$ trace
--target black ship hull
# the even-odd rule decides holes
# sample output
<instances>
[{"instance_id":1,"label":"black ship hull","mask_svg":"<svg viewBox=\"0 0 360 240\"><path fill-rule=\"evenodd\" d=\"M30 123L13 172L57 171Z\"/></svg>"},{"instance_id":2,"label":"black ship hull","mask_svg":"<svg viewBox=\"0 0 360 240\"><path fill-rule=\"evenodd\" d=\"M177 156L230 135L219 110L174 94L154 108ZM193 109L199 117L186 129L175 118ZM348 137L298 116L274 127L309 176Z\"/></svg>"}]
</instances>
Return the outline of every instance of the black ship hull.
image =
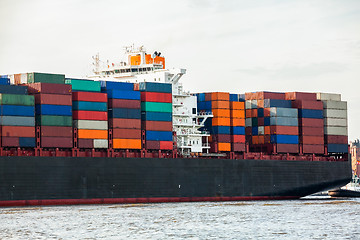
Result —
<instances>
[{"instance_id":1,"label":"black ship hull","mask_svg":"<svg viewBox=\"0 0 360 240\"><path fill-rule=\"evenodd\" d=\"M0 206L50 205L67 204L131 203L144 202L205 201L251 200L270 199L284 199L297 198L344 185L351 181L351 168L349 162L269 160L196 159L182 158L132 158L70 157L0 157Z\"/></svg>"}]
</instances>

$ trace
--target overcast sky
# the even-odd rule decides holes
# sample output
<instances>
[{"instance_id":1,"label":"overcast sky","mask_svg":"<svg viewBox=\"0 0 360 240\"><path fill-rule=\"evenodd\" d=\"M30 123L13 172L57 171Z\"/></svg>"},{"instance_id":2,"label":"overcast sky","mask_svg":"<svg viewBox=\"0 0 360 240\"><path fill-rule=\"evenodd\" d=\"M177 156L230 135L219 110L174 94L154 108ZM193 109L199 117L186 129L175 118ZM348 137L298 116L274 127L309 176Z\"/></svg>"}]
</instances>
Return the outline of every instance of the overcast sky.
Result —
<instances>
[{"instance_id":1,"label":"overcast sky","mask_svg":"<svg viewBox=\"0 0 360 240\"><path fill-rule=\"evenodd\" d=\"M148 52L159 51L166 57L166 65L170 68L186 68L188 73L181 79L186 89L192 92L209 91L228 91L234 93L242 93L252 91L291 91L332 92L341 93L343 100L348 101L349 133L349 140L360 138L360 0L301 0L297 1L285 0L201 0L177 1L157 0L151 1L87 0L79 1L61 0L57 1L45 0L20 1L14 0L0 0L0 74L5 74L37 71L42 72L65 73L67 77L77 77L86 76L91 66L92 56L99 52L101 59L116 62L123 60L123 46L132 44L145 46Z\"/></svg>"}]
</instances>

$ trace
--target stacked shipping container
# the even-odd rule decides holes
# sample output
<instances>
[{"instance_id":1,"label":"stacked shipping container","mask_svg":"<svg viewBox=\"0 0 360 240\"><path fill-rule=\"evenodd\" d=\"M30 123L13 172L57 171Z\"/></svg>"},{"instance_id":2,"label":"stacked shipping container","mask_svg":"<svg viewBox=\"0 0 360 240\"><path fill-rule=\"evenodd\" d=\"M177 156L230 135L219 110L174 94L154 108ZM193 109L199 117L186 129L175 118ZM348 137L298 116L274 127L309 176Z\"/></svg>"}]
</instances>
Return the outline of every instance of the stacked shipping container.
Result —
<instances>
[{"instance_id":1,"label":"stacked shipping container","mask_svg":"<svg viewBox=\"0 0 360 240\"><path fill-rule=\"evenodd\" d=\"M331 154L334 153L348 153L348 140L347 133L348 135L347 124L347 102L341 100L341 94L317 93L317 99L323 101L324 117L324 124L325 142L327 145L327 152Z\"/></svg>"},{"instance_id":2,"label":"stacked shipping container","mask_svg":"<svg viewBox=\"0 0 360 240\"><path fill-rule=\"evenodd\" d=\"M299 129L300 145L302 152L308 154L308 153L323 154L324 152L324 132L323 128L324 124L323 115L323 104L321 101L317 101L315 93L295 92L289 92L285 94L287 100L292 100L292 107L297 108L299 117Z\"/></svg>"},{"instance_id":3,"label":"stacked shipping container","mask_svg":"<svg viewBox=\"0 0 360 240\"><path fill-rule=\"evenodd\" d=\"M27 95L27 86L21 86L9 85L11 79L5 78L0 78L0 96L1 118L1 147L35 147L35 117L34 97Z\"/></svg>"},{"instance_id":4,"label":"stacked shipping container","mask_svg":"<svg viewBox=\"0 0 360 240\"><path fill-rule=\"evenodd\" d=\"M244 101L239 101L239 97L238 94L230 94L230 123L231 145L231 151L236 152L244 152L246 147L245 146L245 105Z\"/></svg>"},{"instance_id":5,"label":"stacked shipping container","mask_svg":"<svg viewBox=\"0 0 360 240\"><path fill-rule=\"evenodd\" d=\"M73 115L73 124L74 128L77 128L77 144L79 148L108 148L108 122L107 93L101 93L100 81L95 81L79 79L66 79L66 83L72 85Z\"/></svg>"},{"instance_id":6,"label":"stacked shipping container","mask_svg":"<svg viewBox=\"0 0 360 240\"><path fill-rule=\"evenodd\" d=\"M285 99L285 93L263 92L257 92L255 93L246 93L245 95L246 103L245 101L246 115L246 132L247 138L250 144L250 148L254 151L266 151L271 152L273 151L281 153L299 153L298 145L299 141L298 134L298 117L297 110L291 108L291 101Z\"/></svg>"},{"instance_id":7,"label":"stacked shipping container","mask_svg":"<svg viewBox=\"0 0 360 240\"><path fill-rule=\"evenodd\" d=\"M72 105L71 86L64 84L41 82L41 79L35 83L27 84L29 90L29 94L33 95L35 99L36 108L36 124L40 129L40 147L47 148L73 148L72 119Z\"/></svg>"},{"instance_id":8,"label":"stacked shipping container","mask_svg":"<svg viewBox=\"0 0 360 240\"><path fill-rule=\"evenodd\" d=\"M112 135L112 147L115 149L141 149L141 115L140 92L134 89L134 83L129 83L102 81L102 91L107 93L108 97L109 121L109 129L111 129Z\"/></svg>"},{"instance_id":9,"label":"stacked shipping container","mask_svg":"<svg viewBox=\"0 0 360 240\"><path fill-rule=\"evenodd\" d=\"M142 128L145 133L145 148L151 150L173 150L172 122L172 84L164 83L143 82L139 84L139 88L141 92L141 110Z\"/></svg>"}]
</instances>

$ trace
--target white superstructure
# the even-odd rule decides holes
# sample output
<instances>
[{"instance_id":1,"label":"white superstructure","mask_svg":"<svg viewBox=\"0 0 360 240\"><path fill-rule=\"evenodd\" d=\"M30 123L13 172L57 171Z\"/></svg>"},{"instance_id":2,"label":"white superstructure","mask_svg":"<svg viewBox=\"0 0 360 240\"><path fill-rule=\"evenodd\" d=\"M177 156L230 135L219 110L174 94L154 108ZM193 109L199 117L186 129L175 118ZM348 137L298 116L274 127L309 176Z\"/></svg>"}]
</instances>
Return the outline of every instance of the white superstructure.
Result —
<instances>
[{"instance_id":1,"label":"white superstructure","mask_svg":"<svg viewBox=\"0 0 360 240\"><path fill-rule=\"evenodd\" d=\"M163 82L172 84L173 118L173 129L176 133L176 141L179 152L185 156L203 152L208 153L210 147L208 141L209 133L197 130L203 126L206 119L214 116L210 113L204 114L197 114L197 97L192 95L188 92L184 91L182 85L179 81L182 76L186 73L186 69L165 69L165 58L161 57L161 54L156 52L151 55L146 53L144 47L136 48L132 46L125 48L128 59L128 62L121 62L117 64L107 62L102 64L100 62L99 55L93 58L95 67L93 71L95 75L88 77L95 80L100 80L137 83L142 82Z\"/></svg>"}]
</instances>

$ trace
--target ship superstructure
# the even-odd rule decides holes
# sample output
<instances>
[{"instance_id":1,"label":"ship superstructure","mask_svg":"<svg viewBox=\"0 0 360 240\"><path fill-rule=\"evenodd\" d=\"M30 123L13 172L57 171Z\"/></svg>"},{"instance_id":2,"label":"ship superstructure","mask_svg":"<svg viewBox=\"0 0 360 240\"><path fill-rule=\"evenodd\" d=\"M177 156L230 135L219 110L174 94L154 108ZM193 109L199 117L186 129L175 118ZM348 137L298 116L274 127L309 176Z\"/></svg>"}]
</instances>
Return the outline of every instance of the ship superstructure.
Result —
<instances>
[{"instance_id":1,"label":"ship superstructure","mask_svg":"<svg viewBox=\"0 0 360 240\"><path fill-rule=\"evenodd\" d=\"M133 46L125 47L125 52L128 62L112 63L108 61L101 63L98 54L94 58L94 75L89 77L93 80L100 80L140 83L141 82L153 82L172 83L173 111L173 130L176 134L176 143L179 153L185 156L196 155L200 153L208 153L210 148L208 141L209 132L199 130L204 124L207 119L213 117L212 112L198 113L197 108L197 97L184 90L182 85L179 81L184 74L186 74L186 69L177 68L169 69L165 69L165 58L161 56L161 53L156 51L152 54L148 54L143 46L136 48Z\"/></svg>"}]
</instances>

